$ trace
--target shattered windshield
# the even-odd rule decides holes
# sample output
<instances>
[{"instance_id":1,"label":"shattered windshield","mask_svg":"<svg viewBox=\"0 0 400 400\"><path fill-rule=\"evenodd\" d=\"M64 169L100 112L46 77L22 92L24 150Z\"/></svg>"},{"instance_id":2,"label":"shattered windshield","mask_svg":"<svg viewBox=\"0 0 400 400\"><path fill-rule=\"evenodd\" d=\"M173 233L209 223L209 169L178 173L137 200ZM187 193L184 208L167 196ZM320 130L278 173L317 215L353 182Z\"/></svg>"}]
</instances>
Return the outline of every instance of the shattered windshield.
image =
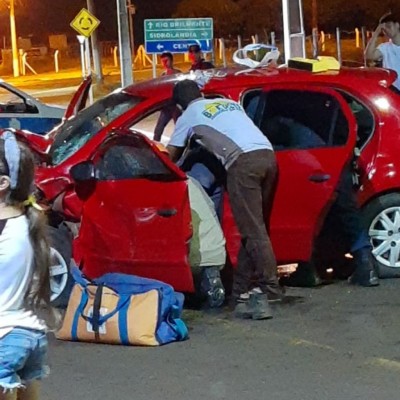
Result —
<instances>
[{"instance_id":1,"label":"shattered windshield","mask_svg":"<svg viewBox=\"0 0 400 400\"><path fill-rule=\"evenodd\" d=\"M76 117L68 120L60 126L59 130L55 134L55 139L50 152L52 159L52 164L57 165L61 163L83 146L103 128L109 124L114 120L143 101L143 98L133 96L123 92L115 92L106 97L101 99L78 113Z\"/></svg>"}]
</instances>

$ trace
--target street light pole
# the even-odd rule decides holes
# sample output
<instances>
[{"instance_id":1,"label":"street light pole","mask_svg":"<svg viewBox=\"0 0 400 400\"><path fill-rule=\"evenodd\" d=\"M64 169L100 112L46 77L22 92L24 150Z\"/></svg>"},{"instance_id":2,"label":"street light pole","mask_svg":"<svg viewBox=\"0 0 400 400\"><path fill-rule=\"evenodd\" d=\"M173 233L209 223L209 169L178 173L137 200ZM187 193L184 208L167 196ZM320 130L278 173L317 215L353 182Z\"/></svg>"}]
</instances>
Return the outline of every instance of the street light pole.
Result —
<instances>
[{"instance_id":1,"label":"street light pole","mask_svg":"<svg viewBox=\"0 0 400 400\"><path fill-rule=\"evenodd\" d=\"M16 30L15 15L15 11L14 0L10 0L10 23L11 37L12 51L13 67L13 71L14 77L18 77L20 75L19 70L19 63L18 50L17 39Z\"/></svg>"},{"instance_id":2,"label":"street light pole","mask_svg":"<svg viewBox=\"0 0 400 400\"><path fill-rule=\"evenodd\" d=\"M316 29L318 32L318 9L317 0L312 0L312 29Z\"/></svg>"},{"instance_id":3,"label":"street light pole","mask_svg":"<svg viewBox=\"0 0 400 400\"><path fill-rule=\"evenodd\" d=\"M103 74L102 67L101 56L99 48L99 43L97 34L97 30L96 30L92 33L91 38L92 50L94 66L95 73L99 82L103 82ZM88 11L94 15L96 15L95 5L93 0L87 0L87 3Z\"/></svg>"},{"instance_id":4,"label":"street light pole","mask_svg":"<svg viewBox=\"0 0 400 400\"><path fill-rule=\"evenodd\" d=\"M121 83L123 87L133 84L132 59L132 55L129 40L129 33L128 18L127 5L126 0L116 0L117 2L118 31L119 39L120 65L121 63Z\"/></svg>"},{"instance_id":5,"label":"street light pole","mask_svg":"<svg viewBox=\"0 0 400 400\"><path fill-rule=\"evenodd\" d=\"M135 55L135 51L134 34L134 17L136 10L135 6L132 2L132 0L127 0L127 4L129 15L129 25L130 37L130 41L132 53L133 57Z\"/></svg>"}]
</instances>

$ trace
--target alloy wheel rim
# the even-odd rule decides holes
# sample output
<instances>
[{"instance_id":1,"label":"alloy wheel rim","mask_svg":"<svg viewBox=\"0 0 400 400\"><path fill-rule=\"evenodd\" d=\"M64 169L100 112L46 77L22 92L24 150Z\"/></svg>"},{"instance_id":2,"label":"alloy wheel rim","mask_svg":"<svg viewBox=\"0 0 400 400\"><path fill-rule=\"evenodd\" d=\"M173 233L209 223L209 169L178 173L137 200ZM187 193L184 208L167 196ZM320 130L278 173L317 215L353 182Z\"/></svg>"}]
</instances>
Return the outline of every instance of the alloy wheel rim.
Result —
<instances>
[{"instance_id":1,"label":"alloy wheel rim","mask_svg":"<svg viewBox=\"0 0 400 400\"><path fill-rule=\"evenodd\" d=\"M51 247L50 252L51 258L50 275L51 301L56 300L61 294L64 290L67 284L68 278L68 266L62 255L55 249Z\"/></svg>"},{"instance_id":2,"label":"alloy wheel rim","mask_svg":"<svg viewBox=\"0 0 400 400\"><path fill-rule=\"evenodd\" d=\"M378 262L385 266L395 268L400 268L400 207L391 207L382 211L375 217L370 226L369 230L369 234L373 248L373 254Z\"/></svg>"}]
</instances>

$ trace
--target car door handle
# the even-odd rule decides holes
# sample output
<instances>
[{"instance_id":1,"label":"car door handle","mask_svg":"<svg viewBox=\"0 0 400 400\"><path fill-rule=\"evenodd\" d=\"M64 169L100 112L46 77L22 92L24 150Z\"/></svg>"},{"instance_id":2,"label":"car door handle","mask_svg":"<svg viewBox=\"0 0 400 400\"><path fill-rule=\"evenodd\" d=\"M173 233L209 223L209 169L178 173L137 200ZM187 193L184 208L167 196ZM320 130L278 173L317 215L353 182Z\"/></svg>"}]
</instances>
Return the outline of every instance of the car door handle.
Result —
<instances>
[{"instance_id":1,"label":"car door handle","mask_svg":"<svg viewBox=\"0 0 400 400\"><path fill-rule=\"evenodd\" d=\"M312 175L309 176L309 180L316 183L321 183L329 180L331 177L329 174L319 173Z\"/></svg>"},{"instance_id":2,"label":"car door handle","mask_svg":"<svg viewBox=\"0 0 400 400\"><path fill-rule=\"evenodd\" d=\"M170 209L159 209L157 212L158 215L162 217L168 218L176 215L177 213L177 209L172 208Z\"/></svg>"}]
</instances>

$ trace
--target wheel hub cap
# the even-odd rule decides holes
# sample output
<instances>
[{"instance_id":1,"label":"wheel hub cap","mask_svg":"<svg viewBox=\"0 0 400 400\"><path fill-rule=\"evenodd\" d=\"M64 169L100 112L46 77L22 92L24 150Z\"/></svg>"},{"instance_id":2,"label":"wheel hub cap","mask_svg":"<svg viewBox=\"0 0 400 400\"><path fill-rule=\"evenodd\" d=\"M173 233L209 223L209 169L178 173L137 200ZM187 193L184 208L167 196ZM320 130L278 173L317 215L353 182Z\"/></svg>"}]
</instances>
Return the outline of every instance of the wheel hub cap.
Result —
<instances>
[{"instance_id":1,"label":"wheel hub cap","mask_svg":"<svg viewBox=\"0 0 400 400\"><path fill-rule=\"evenodd\" d=\"M371 243L373 247L373 253L378 262L388 267L396 268L400 268L400 207L392 207L384 210L379 214L376 217L372 222L370 226L369 233L371 239Z\"/></svg>"}]
</instances>

